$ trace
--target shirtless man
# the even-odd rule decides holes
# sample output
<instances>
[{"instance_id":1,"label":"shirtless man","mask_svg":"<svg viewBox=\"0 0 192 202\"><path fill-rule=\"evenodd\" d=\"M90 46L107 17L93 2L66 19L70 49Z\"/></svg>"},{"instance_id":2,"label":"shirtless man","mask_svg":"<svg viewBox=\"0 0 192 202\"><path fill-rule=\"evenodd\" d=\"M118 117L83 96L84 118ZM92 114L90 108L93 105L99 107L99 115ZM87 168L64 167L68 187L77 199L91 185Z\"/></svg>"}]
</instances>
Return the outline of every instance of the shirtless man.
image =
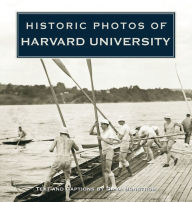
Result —
<instances>
[{"instance_id":1,"label":"shirtless man","mask_svg":"<svg viewBox=\"0 0 192 202\"><path fill-rule=\"evenodd\" d=\"M105 181L105 187L108 187L108 179L110 179L112 186L111 188L113 189L117 188L116 185L115 178L114 174L111 169L112 165L113 156L114 156L113 144L113 140L117 140L117 139L114 134L112 130L109 128L109 124L108 120L105 120L105 119L100 122L101 124L102 131L101 132L101 136L97 136L98 139L101 140L102 152L104 160L105 174L104 173ZM95 123L91 129L90 131L90 135L96 135L98 134L94 132L94 129L98 123Z\"/></svg>"},{"instance_id":2,"label":"shirtless man","mask_svg":"<svg viewBox=\"0 0 192 202\"><path fill-rule=\"evenodd\" d=\"M181 132L184 133L183 127L182 124L180 124L176 123L171 120L171 116L170 115L166 115L164 118L165 121L164 126L164 131L166 136L168 135L168 136L174 135L176 131L175 132L175 128L176 126L180 127ZM163 167L169 167L169 162L171 158L174 160L174 167L177 164L178 158L175 157L171 152L172 147L176 142L176 138L173 136L171 137L166 137L166 151L165 152L167 155L167 160L166 165L165 163Z\"/></svg>"},{"instance_id":3,"label":"shirtless man","mask_svg":"<svg viewBox=\"0 0 192 202\"><path fill-rule=\"evenodd\" d=\"M66 197L66 201L70 201L71 200L69 196L70 192L71 184L70 184L71 164L71 157L70 152L72 148L73 148L78 151L79 149L78 147L73 140L70 139L67 128L64 127L60 132L60 136L55 139L52 145L49 150L51 152L53 152L55 147L56 147L57 156L52 166L48 176L44 184L43 190L42 193L33 196L40 196L46 193L47 192L50 185L51 180L54 176L57 173L62 170L63 171L65 176L65 180L66 184L65 185Z\"/></svg>"},{"instance_id":4,"label":"shirtless man","mask_svg":"<svg viewBox=\"0 0 192 202\"><path fill-rule=\"evenodd\" d=\"M119 163L119 167L118 172L116 176L117 177L119 177L122 171L123 166L125 166L130 175L131 176L132 176L132 172L129 166L129 162L127 161L127 157L129 150L130 147L132 143L132 137L131 135L129 126L126 124L124 119L123 118L119 118L118 122L119 126L119 139L121 140L120 147Z\"/></svg>"},{"instance_id":5,"label":"shirtless man","mask_svg":"<svg viewBox=\"0 0 192 202\"><path fill-rule=\"evenodd\" d=\"M20 125L18 129L18 134L19 140L21 140L25 139L26 135L26 133L22 128Z\"/></svg>"}]
</instances>

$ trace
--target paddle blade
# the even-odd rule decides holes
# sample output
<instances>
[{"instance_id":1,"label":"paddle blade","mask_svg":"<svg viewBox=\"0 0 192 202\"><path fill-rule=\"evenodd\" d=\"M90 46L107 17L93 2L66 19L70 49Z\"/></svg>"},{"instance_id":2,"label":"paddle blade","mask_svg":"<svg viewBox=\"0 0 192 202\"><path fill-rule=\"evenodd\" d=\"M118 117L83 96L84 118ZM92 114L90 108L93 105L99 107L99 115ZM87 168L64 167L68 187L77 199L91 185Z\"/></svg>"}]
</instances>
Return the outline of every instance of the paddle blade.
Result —
<instances>
[{"instance_id":1,"label":"paddle blade","mask_svg":"<svg viewBox=\"0 0 192 202\"><path fill-rule=\"evenodd\" d=\"M92 74L92 68L91 59L86 59L86 60L90 74L91 76Z\"/></svg>"},{"instance_id":2,"label":"paddle blade","mask_svg":"<svg viewBox=\"0 0 192 202\"><path fill-rule=\"evenodd\" d=\"M65 66L60 59L52 59L60 68L63 72L65 72L70 78L71 76L69 72Z\"/></svg>"}]
</instances>

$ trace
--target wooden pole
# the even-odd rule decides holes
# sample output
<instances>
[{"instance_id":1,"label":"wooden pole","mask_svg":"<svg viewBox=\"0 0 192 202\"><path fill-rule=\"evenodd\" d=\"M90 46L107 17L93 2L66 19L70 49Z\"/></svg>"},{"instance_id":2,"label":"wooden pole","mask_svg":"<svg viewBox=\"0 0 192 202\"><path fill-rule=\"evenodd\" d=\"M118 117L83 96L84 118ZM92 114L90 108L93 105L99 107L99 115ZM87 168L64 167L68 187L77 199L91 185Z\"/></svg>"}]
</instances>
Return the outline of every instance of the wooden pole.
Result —
<instances>
[{"instance_id":1,"label":"wooden pole","mask_svg":"<svg viewBox=\"0 0 192 202\"><path fill-rule=\"evenodd\" d=\"M57 59L53 59L54 62L59 66L62 71L70 77L77 86L83 93L94 106L94 102L93 101L90 97L81 87L71 75L65 66L62 62L61 60ZM115 133L119 133L118 132L116 129L113 125L103 113L97 106L96 107L98 111L103 117L104 118L109 121L109 123L112 128L115 132Z\"/></svg>"},{"instance_id":2,"label":"wooden pole","mask_svg":"<svg viewBox=\"0 0 192 202\"><path fill-rule=\"evenodd\" d=\"M133 139L137 141L138 140L145 140L158 138L171 137L180 135L184 135L184 133L176 133L178 134L169 135L159 136L144 138L137 138Z\"/></svg>"},{"instance_id":3,"label":"wooden pole","mask_svg":"<svg viewBox=\"0 0 192 202\"><path fill-rule=\"evenodd\" d=\"M97 135L100 136L101 136L99 126L98 115L97 111L96 100L94 88L92 73L92 69L91 60L89 59L85 60L87 61L87 63L89 71L91 83L92 93L93 99L94 111L95 115L95 119L97 123L96 127L97 129ZM102 170L104 185L105 187L105 180L104 165L104 161L103 157L101 144L101 140L98 140L99 148L100 156L101 160Z\"/></svg>"},{"instance_id":4,"label":"wooden pole","mask_svg":"<svg viewBox=\"0 0 192 202\"><path fill-rule=\"evenodd\" d=\"M40 59L41 62L43 66L46 76L50 86L51 92L53 97L59 113L61 119L64 127L66 127L66 124L64 119L59 105L58 102L56 95L50 80L48 73L46 69L46 67L44 63L43 59ZM71 150L76 164L77 170L81 180L83 188L84 187L85 187L83 179L77 159L74 149L72 148Z\"/></svg>"},{"instance_id":5,"label":"wooden pole","mask_svg":"<svg viewBox=\"0 0 192 202\"><path fill-rule=\"evenodd\" d=\"M189 111L189 112L192 116L191 108L188 101L184 90L180 79L176 65L175 63L175 68L178 79L180 84L183 95L184 98L187 105L187 107Z\"/></svg>"}]
</instances>

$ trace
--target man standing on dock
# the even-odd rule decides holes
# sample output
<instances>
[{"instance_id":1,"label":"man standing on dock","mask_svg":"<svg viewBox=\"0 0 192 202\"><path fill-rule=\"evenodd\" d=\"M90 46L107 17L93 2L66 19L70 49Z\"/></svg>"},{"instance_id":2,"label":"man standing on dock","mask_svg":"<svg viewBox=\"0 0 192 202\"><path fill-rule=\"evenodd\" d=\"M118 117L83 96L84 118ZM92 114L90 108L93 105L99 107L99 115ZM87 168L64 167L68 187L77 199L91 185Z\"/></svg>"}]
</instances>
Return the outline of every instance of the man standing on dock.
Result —
<instances>
[{"instance_id":1,"label":"man standing on dock","mask_svg":"<svg viewBox=\"0 0 192 202\"><path fill-rule=\"evenodd\" d=\"M174 167L177 164L178 158L176 158L171 152L171 148L172 150L173 144L177 143L176 142L176 138L172 135L175 135L175 128L177 125L180 129L182 133L184 133L183 128L184 127L180 124L176 123L171 120L171 116L170 115L166 115L164 118L165 122L164 124L164 128L165 136L169 136L167 137L166 138L166 149L165 153L167 154L167 160L166 165L165 163L163 167L169 167L169 164L171 157L174 161Z\"/></svg>"},{"instance_id":2,"label":"man standing on dock","mask_svg":"<svg viewBox=\"0 0 192 202\"><path fill-rule=\"evenodd\" d=\"M71 200L69 196L70 192L71 184L70 184L71 164L71 157L70 152L72 148L73 148L78 151L79 149L75 142L74 141L70 139L68 131L66 127L63 127L60 132L60 136L55 139L49 151L52 152L53 152L55 147L56 147L57 155L56 159L53 164L50 171L45 183L44 184L43 190L40 194L36 195L32 195L38 197L43 195L48 191L51 181L55 174L62 170L64 172L65 178L65 183L66 181L65 187L66 197L66 201L70 201Z\"/></svg>"},{"instance_id":3,"label":"man standing on dock","mask_svg":"<svg viewBox=\"0 0 192 202\"><path fill-rule=\"evenodd\" d=\"M159 146L157 147L161 148L161 145L157 138L158 135L157 130L158 132L157 127L154 126L152 127L145 125L141 127L140 127L135 128L138 130L138 134L139 138L143 138L145 140L141 140L140 145L144 147L147 153L147 159L149 155L150 158L149 163L153 163L154 157L154 155L152 149L152 145L154 142Z\"/></svg>"},{"instance_id":4,"label":"man standing on dock","mask_svg":"<svg viewBox=\"0 0 192 202\"><path fill-rule=\"evenodd\" d=\"M185 138L184 142L186 145L188 147L190 143L190 138L192 130L192 120L190 116L192 116L190 114L186 114L186 118L182 121L183 128L185 133Z\"/></svg>"},{"instance_id":5,"label":"man standing on dock","mask_svg":"<svg viewBox=\"0 0 192 202\"><path fill-rule=\"evenodd\" d=\"M121 141L120 146L119 163L119 167L118 172L116 176L117 177L119 177L122 171L123 167L124 166L125 166L130 175L131 176L132 176L132 172L130 168L129 163L127 160L127 156L130 150L129 150L132 143L132 137L130 133L130 127L126 124L124 119L123 118L119 118L118 123L120 127L119 128L119 138Z\"/></svg>"},{"instance_id":6,"label":"man standing on dock","mask_svg":"<svg viewBox=\"0 0 192 202\"><path fill-rule=\"evenodd\" d=\"M105 119L104 119L100 122L101 124L101 129L102 127L101 136L97 136L97 138L101 140L102 152L104 160L105 174L104 173L105 181L105 186L108 187L108 179L110 179L112 187L111 188L111 189L115 189L117 188L116 185L115 178L114 174L111 169L112 165L113 156L114 156L113 144L113 140L117 140L117 137L116 139L115 135L109 126L109 121ZM96 122L93 126L90 131L90 135L96 135L98 134L94 132L94 129L98 123Z\"/></svg>"}]
</instances>

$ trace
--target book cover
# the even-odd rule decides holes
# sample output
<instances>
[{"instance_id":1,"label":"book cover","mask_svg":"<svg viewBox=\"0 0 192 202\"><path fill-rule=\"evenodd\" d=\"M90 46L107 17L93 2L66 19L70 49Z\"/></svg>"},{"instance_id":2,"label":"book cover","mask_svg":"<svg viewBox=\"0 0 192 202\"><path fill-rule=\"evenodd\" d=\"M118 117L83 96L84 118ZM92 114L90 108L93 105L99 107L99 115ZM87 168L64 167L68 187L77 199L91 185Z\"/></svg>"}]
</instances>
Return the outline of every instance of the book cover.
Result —
<instances>
[{"instance_id":1,"label":"book cover","mask_svg":"<svg viewBox=\"0 0 192 202\"><path fill-rule=\"evenodd\" d=\"M0 201L35 201L48 201L52 202L73 201L89 202L88 201L192 201L191 160L192 149L190 139L192 129L191 110L191 100L192 96L190 71L191 59L191 14L190 9L192 5L191 1L177 2L172 0L155 2L151 0L141 1L101 1L91 2L86 0L81 2L75 1L14 1L9 0L2 3L1 12L1 31L0 36L1 42L0 87L0 120L1 124L0 135Z\"/></svg>"}]
</instances>

